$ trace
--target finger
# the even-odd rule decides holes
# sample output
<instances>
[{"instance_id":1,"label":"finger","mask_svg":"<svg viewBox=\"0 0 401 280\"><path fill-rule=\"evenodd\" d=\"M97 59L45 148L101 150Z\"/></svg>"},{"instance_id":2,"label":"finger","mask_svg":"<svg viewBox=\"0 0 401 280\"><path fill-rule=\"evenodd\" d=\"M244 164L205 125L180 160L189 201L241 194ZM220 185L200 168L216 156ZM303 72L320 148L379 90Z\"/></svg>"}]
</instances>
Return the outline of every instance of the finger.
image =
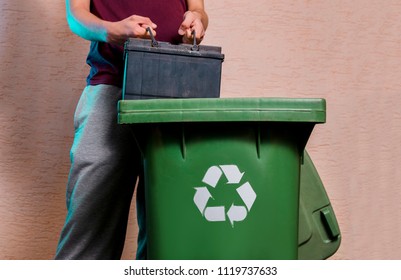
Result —
<instances>
[{"instance_id":1,"label":"finger","mask_svg":"<svg viewBox=\"0 0 401 280\"><path fill-rule=\"evenodd\" d=\"M145 28L145 34L146 38L150 38L151 36L151 35L152 34L155 38L157 34L155 30L156 29L154 29L150 26L144 26L142 27ZM148 27L149 27L150 31L150 32L148 31ZM150 35L150 33L151 31L151 33Z\"/></svg>"},{"instance_id":2,"label":"finger","mask_svg":"<svg viewBox=\"0 0 401 280\"><path fill-rule=\"evenodd\" d=\"M134 16L136 21L141 25L145 25L151 27L153 29L157 28L157 25L151 21L151 19L147 17L138 16Z\"/></svg>"},{"instance_id":3,"label":"finger","mask_svg":"<svg viewBox=\"0 0 401 280\"><path fill-rule=\"evenodd\" d=\"M194 14L193 16L192 12L186 12L184 15L184 19L180 26L178 33L181 35L184 35L187 30L190 29L192 24L195 19Z\"/></svg>"},{"instance_id":4,"label":"finger","mask_svg":"<svg viewBox=\"0 0 401 280\"><path fill-rule=\"evenodd\" d=\"M193 26L192 29L195 33L197 40L199 40L203 39L204 35L205 35L205 31L202 24L199 25L197 24Z\"/></svg>"},{"instance_id":5,"label":"finger","mask_svg":"<svg viewBox=\"0 0 401 280\"><path fill-rule=\"evenodd\" d=\"M144 35L144 31L142 28L142 26L146 26L144 28L148 27L148 26L153 29L157 29L157 25L150 20L150 18L136 15L133 15L128 18L128 21L129 19L131 25L135 27L133 28L136 36L142 36Z\"/></svg>"},{"instance_id":6,"label":"finger","mask_svg":"<svg viewBox=\"0 0 401 280\"><path fill-rule=\"evenodd\" d=\"M191 39L193 39L193 34L192 29L187 29L186 31L186 35L185 33L186 38Z\"/></svg>"},{"instance_id":7,"label":"finger","mask_svg":"<svg viewBox=\"0 0 401 280\"><path fill-rule=\"evenodd\" d=\"M150 27L151 33L152 31L153 36L156 36L156 31L151 27L146 25L139 25L138 27L137 25L135 32L139 38L147 38L147 39L151 37L148 31L147 30L148 27Z\"/></svg>"},{"instance_id":8,"label":"finger","mask_svg":"<svg viewBox=\"0 0 401 280\"><path fill-rule=\"evenodd\" d=\"M193 42L193 37L191 29L186 29L184 33L182 39L183 43L188 44L192 44Z\"/></svg>"}]
</instances>

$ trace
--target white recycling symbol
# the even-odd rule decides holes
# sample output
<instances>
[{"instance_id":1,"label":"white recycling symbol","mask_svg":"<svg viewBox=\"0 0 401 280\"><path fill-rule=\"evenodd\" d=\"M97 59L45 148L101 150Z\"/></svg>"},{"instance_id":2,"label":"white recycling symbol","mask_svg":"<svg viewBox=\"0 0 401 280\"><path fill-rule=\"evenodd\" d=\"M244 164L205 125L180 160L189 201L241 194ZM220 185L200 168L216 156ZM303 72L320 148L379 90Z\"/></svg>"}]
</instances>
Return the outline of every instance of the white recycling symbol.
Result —
<instances>
[{"instance_id":1,"label":"white recycling symbol","mask_svg":"<svg viewBox=\"0 0 401 280\"><path fill-rule=\"evenodd\" d=\"M207 187L216 188L217 185L222 178L224 173L228 184L240 184L242 178L245 173L240 171L236 165L220 165L218 166L211 166L206 172L202 181L207 186L197 187L195 189L194 201L197 207L206 220L212 222L222 222L226 221L226 215L233 228L234 226L234 222L238 222L242 221L246 218L254 203L257 196L249 182L244 183L236 189L237 192L245 205L234 205L233 202L227 211L225 206L207 206L209 199L213 198Z\"/></svg>"}]
</instances>

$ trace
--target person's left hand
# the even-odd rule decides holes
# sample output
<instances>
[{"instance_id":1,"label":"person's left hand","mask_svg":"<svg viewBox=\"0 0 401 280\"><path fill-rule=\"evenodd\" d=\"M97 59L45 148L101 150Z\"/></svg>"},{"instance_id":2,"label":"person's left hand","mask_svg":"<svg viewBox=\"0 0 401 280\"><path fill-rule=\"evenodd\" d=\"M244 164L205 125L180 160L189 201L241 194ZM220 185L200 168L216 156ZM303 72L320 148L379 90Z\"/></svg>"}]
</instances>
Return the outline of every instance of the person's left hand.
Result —
<instances>
[{"instance_id":1,"label":"person's left hand","mask_svg":"<svg viewBox=\"0 0 401 280\"><path fill-rule=\"evenodd\" d=\"M196 12L187 11L184 15L184 19L178 31L179 35L183 35L183 42L188 44L192 44L194 39L192 33L194 31L195 31L197 44L198 44L203 40L205 33L205 29L198 13Z\"/></svg>"}]
</instances>

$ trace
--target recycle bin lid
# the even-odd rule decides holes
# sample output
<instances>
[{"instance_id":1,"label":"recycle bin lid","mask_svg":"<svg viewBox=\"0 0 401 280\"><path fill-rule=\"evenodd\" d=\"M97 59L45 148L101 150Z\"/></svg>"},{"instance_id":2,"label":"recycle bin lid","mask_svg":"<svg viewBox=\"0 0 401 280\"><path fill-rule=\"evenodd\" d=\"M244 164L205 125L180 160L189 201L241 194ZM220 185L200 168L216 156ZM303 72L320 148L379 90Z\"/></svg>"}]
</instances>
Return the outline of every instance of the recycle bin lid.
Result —
<instances>
[{"instance_id":1,"label":"recycle bin lid","mask_svg":"<svg viewBox=\"0 0 401 280\"><path fill-rule=\"evenodd\" d=\"M326 103L325 99L311 98L190 98L188 99L157 99L135 100L120 100L118 106L118 123L123 124L146 123L164 123L187 122L233 122L252 121L259 122L263 121L276 122L303 122L324 123L326 120Z\"/></svg>"}]
</instances>

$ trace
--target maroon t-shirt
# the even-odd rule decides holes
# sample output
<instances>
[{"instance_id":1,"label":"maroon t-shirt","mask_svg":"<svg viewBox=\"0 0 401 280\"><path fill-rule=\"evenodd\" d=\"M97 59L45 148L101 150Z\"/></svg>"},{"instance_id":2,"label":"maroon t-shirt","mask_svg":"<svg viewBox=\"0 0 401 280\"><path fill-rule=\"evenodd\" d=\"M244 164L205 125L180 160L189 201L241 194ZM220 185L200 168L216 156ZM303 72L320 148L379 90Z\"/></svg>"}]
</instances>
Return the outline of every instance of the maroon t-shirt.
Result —
<instances>
[{"instance_id":1,"label":"maroon t-shirt","mask_svg":"<svg viewBox=\"0 0 401 280\"><path fill-rule=\"evenodd\" d=\"M109 21L119 21L132 15L136 15L148 17L157 25L157 40L172 43L179 43L182 39L178 32L179 27L183 20L183 15L187 9L186 0L91 0L91 12L100 18ZM119 46L101 42L91 42L90 50L87 58L87 62L91 67L90 73L87 79L87 85L107 84L121 87L122 83L124 67L123 46Z\"/></svg>"}]
</instances>

